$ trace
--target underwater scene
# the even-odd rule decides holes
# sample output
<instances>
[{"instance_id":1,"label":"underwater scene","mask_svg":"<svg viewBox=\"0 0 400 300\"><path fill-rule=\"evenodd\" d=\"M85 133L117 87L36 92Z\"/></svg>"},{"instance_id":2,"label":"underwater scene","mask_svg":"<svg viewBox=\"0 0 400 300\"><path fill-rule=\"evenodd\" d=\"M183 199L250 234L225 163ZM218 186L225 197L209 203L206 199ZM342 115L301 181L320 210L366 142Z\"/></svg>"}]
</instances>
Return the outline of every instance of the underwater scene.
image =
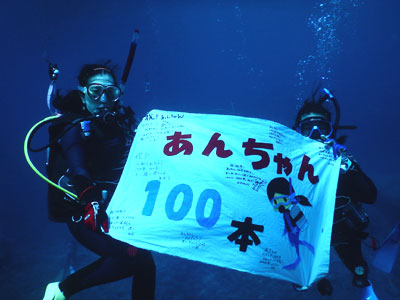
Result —
<instances>
[{"instance_id":1,"label":"underwater scene","mask_svg":"<svg viewBox=\"0 0 400 300\"><path fill-rule=\"evenodd\" d=\"M400 157L399 113L400 109L400 2L395 0L136 0L34 1L5 1L0 13L2 39L0 84L2 88L1 149L2 163L0 237L0 299L206 300L361 299L400 300Z\"/></svg>"}]
</instances>

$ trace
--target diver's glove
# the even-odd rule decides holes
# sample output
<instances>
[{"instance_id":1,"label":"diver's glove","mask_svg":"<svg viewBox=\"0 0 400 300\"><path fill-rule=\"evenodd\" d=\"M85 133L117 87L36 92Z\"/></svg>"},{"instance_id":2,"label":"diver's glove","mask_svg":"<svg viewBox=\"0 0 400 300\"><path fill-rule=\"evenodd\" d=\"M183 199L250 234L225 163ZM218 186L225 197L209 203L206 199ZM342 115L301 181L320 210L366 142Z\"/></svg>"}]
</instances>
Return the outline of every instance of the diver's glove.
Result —
<instances>
[{"instance_id":1,"label":"diver's glove","mask_svg":"<svg viewBox=\"0 0 400 300\"><path fill-rule=\"evenodd\" d=\"M343 173L347 173L350 169L354 168L354 165L350 155L348 153L346 148L346 151L342 152L341 155L342 161L341 159L340 173L345 174Z\"/></svg>"},{"instance_id":2,"label":"diver's glove","mask_svg":"<svg viewBox=\"0 0 400 300\"><path fill-rule=\"evenodd\" d=\"M333 139L328 139L323 142L328 145L332 146L333 156L334 154L334 159L338 158L340 155L341 159L340 173L346 173L352 167L353 163L347 150L347 146L338 143Z\"/></svg>"},{"instance_id":3,"label":"diver's glove","mask_svg":"<svg viewBox=\"0 0 400 300\"><path fill-rule=\"evenodd\" d=\"M104 206L104 201L103 197L102 192L98 186L97 186L86 177L78 175L73 178L74 183L78 190L80 190L79 199L80 204L84 207L83 220L84 224L92 230L95 231L104 232L108 233L109 227L108 217L105 211Z\"/></svg>"},{"instance_id":4,"label":"diver's glove","mask_svg":"<svg viewBox=\"0 0 400 300\"><path fill-rule=\"evenodd\" d=\"M98 202L94 201L89 203L85 206L85 214L83 220L84 224L89 228L94 231L96 231L108 233L109 231L109 224L108 217L105 211L100 205Z\"/></svg>"},{"instance_id":5,"label":"diver's glove","mask_svg":"<svg viewBox=\"0 0 400 300\"><path fill-rule=\"evenodd\" d=\"M327 139L322 142L325 142L323 143L332 147L333 154L335 159L340 156L344 157L343 156L345 152L346 154L347 150L347 147L343 145L336 142L336 140L332 139Z\"/></svg>"},{"instance_id":6,"label":"diver's glove","mask_svg":"<svg viewBox=\"0 0 400 300\"><path fill-rule=\"evenodd\" d=\"M353 161L352 160L352 156L348 153L347 148L346 146L336 143L333 146L334 155L335 159L340 156L341 158L340 173L342 174L346 173L351 169L354 167Z\"/></svg>"}]
</instances>

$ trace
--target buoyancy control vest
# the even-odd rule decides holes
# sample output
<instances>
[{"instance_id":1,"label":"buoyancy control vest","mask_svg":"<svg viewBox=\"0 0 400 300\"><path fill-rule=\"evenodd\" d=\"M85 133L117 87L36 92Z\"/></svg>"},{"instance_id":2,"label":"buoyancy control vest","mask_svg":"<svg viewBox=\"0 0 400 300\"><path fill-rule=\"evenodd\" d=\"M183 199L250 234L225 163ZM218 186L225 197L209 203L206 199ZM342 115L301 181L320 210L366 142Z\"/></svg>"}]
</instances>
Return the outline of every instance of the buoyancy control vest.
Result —
<instances>
[{"instance_id":1,"label":"buoyancy control vest","mask_svg":"<svg viewBox=\"0 0 400 300\"><path fill-rule=\"evenodd\" d=\"M55 119L49 128L50 145L48 153L48 159L46 167L48 178L59 185L75 193L73 181L77 168L84 168L88 173L92 181L104 191L107 191L105 202L109 201L115 189L123 170L133 138L134 134L130 126L120 122L109 122L107 123L102 120L94 118L85 120L81 115L67 113L59 118ZM48 185L48 216L50 220L57 222L65 222L71 220L71 217L78 215L82 212L83 206L78 199L72 197L51 185ZM71 156L63 147L64 139L69 139L74 143L79 143L82 157Z\"/></svg>"}]
</instances>

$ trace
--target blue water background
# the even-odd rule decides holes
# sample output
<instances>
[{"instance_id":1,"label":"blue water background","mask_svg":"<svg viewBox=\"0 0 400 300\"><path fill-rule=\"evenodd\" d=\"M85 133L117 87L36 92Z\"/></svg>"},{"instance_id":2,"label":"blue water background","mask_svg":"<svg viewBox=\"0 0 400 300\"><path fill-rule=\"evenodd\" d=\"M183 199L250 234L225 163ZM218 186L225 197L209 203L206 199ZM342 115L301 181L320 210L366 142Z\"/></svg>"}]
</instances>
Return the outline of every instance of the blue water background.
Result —
<instances>
[{"instance_id":1,"label":"blue water background","mask_svg":"<svg viewBox=\"0 0 400 300\"><path fill-rule=\"evenodd\" d=\"M61 72L57 85L65 92L77 85L75 77L82 64L110 59L122 69L128 52L130 37L135 28L140 29L140 41L123 100L134 109L139 120L151 109L207 113L229 114L270 119L292 127L296 111L304 98L310 96L313 87L320 82L334 93L342 107L342 124L359 126L357 130L349 131L347 146L365 171L377 185L379 192L378 203L365 207L371 218L370 232L381 241L400 219L399 173L400 43L400 2L395 0L374 1L370 0L202 0L78 1L78 0L4 1L0 11L1 53L0 68L1 130L1 154L0 281L0 299L41 299L46 283L58 279L66 260L67 245L71 238L64 225L47 221L46 184L31 171L24 158L23 143L25 135L32 125L49 114L46 103L48 83L47 60L59 65ZM351 284L352 277L333 252L329 277L334 287L334 294L330 297L319 297L315 287L304 293L295 292L289 283L156 254L157 272L157 299L237 299L356 299L357 291ZM400 258L389 275L371 267L371 280L380 299L400 299ZM71 299L129 299L130 280L123 281L84 291ZM78 248L78 261L83 266L95 257L83 248ZM32 155L32 160L44 171L45 153ZM38 145L47 141L44 131L35 140ZM375 253L364 246L365 257L370 260Z\"/></svg>"}]
</instances>

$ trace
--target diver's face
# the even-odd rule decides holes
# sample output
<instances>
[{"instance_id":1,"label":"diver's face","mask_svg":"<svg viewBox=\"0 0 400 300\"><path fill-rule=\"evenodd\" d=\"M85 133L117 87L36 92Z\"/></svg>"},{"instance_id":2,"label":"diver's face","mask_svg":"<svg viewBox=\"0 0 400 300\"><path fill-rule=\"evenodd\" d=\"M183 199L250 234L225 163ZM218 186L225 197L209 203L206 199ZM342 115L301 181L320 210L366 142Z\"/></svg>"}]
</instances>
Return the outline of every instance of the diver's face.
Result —
<instances>
[{"instance_id":1,"label":"diver's face","mask_svg":"<svg viewBox=\"0 0 400 300\"><path fill-rule=\"evenodd\" d=\"M86 107L89 112L93 115L97 113L104 108L110 109L112 107L115 100L114 97L109 95L107 91L111 89L116 88L120 91L111 75L107 73L101 73L90 77L84 91L81 96L82 101ZM90 93L88 89L94 89L97 93L96 89L100 89L100 93L98 93L100 96L95 97Z\"/></svg>"},{"instance_id":2,"label":"diver's face","mask_svg":"<svg viewBox=\"0 0 400 300\"><path fill-rule=\"evenodd\" d=\"M315 140L322 141L326 140L332 133L332 126L331 121L327 120L325 116L320 114L311 112L307 114L302 115L300 119L300 124L298 130L301 134Z\"/></svg>"}]
</instances>

